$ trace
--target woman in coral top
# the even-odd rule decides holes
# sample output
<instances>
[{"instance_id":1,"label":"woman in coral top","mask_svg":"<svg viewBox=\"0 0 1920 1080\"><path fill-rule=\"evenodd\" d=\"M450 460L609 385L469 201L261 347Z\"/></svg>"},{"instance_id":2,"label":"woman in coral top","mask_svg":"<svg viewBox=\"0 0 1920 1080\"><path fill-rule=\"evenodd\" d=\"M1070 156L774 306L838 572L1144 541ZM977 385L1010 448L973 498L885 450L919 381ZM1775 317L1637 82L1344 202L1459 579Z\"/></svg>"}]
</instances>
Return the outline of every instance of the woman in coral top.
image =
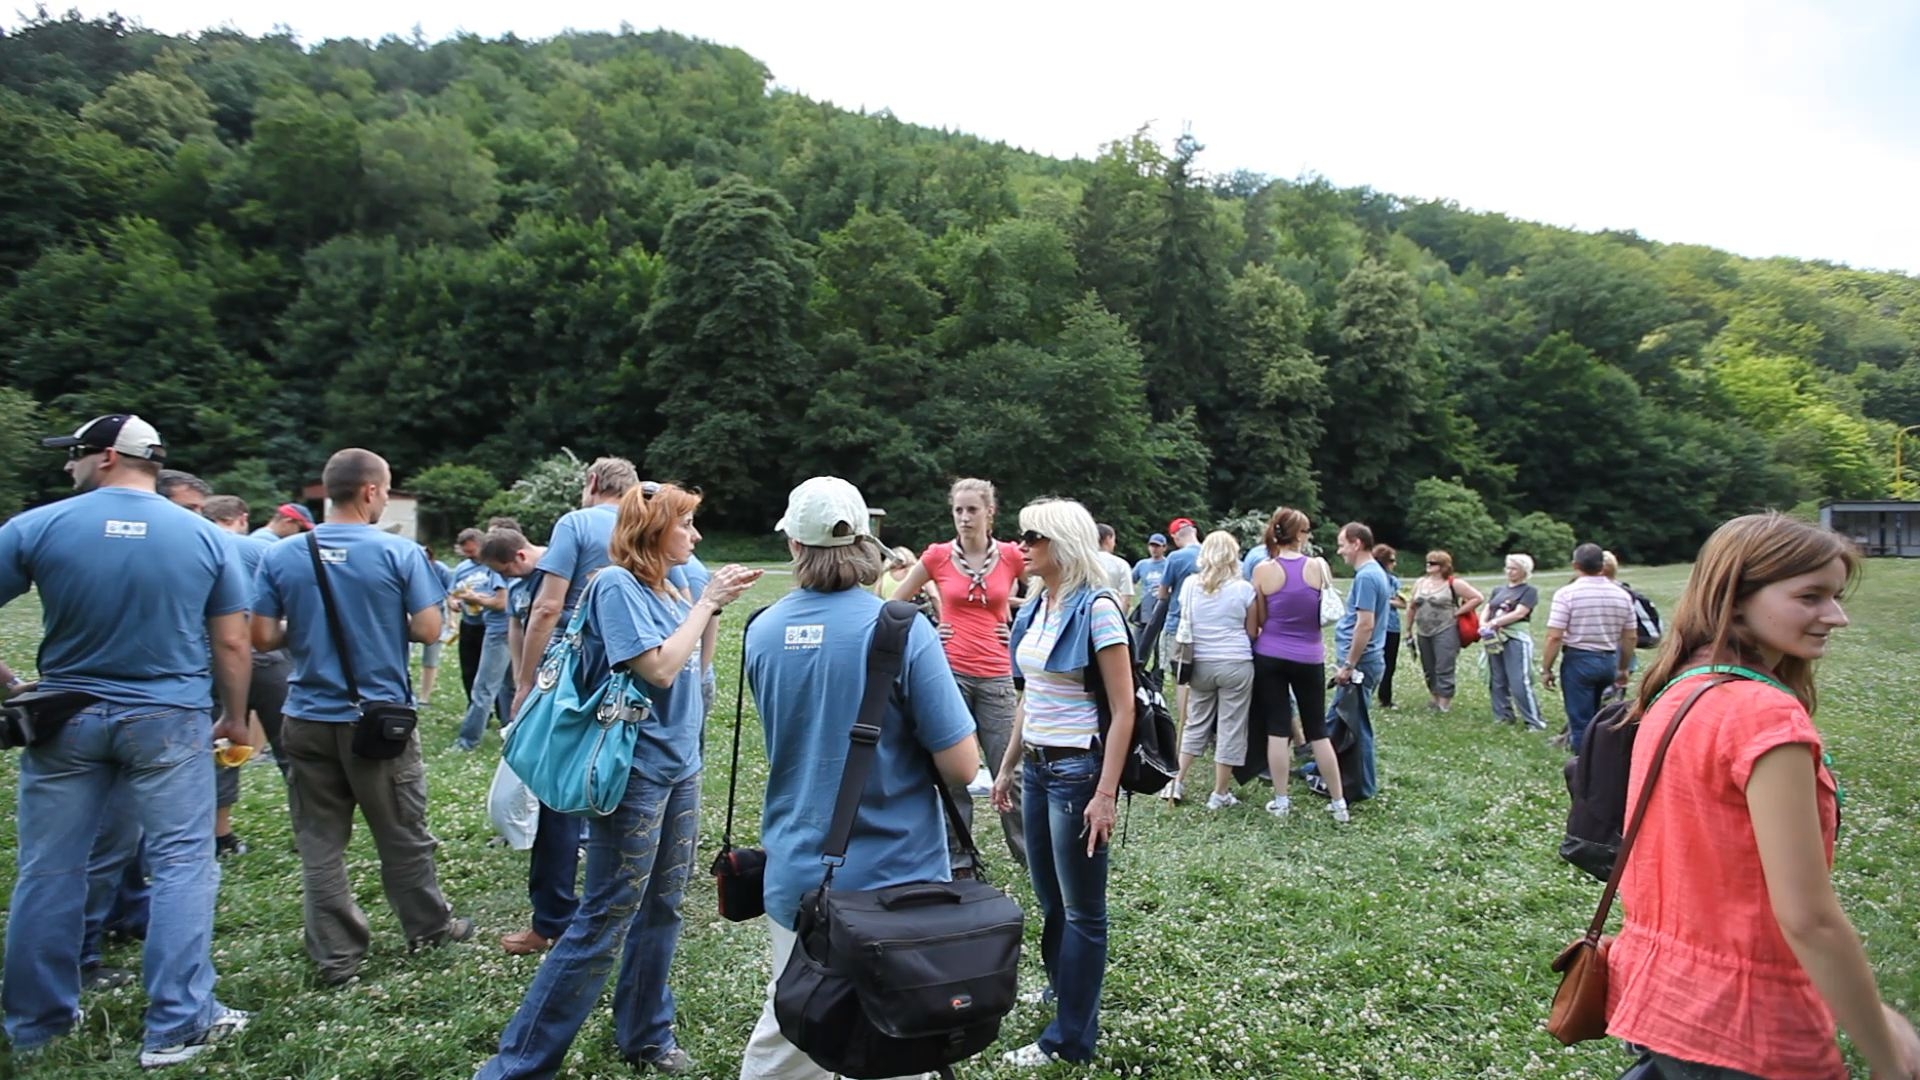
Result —
<instances>
[{"instance_id":1,"label":"woman in coral top","mask_svg":"<svg viewBox=\"0 0 1920 1080\"><path fill-rule=\"evenodd\" d=\"M997 505L994 486L986 480L965 477L951 485L949 499L956 539L930 545L894 592L893 599L912 601L930 581L938 592L938 629L950 667L972 714L989 768L999 769L1013 730L1015 695L1007 643L1011 618L1009 600L1026 566L1019 544L994 540L992 531ZM1017 783L1012 809L1000 815L1010 853L1023 867L1027 861ZM971 826L971 798L964 785L954 790L956 802ZM969 866L963 853L954 850L956 869Z\"/></svg>"},{"instance_id":2,"label":"woman in coral top","mask_svg":"<svg viewBox=\"0 0 1920 1080\"><path fill-rule=\"evenodd\" d=\"M1882 1004L1862 944L1839 904L1829 876L1839 813L1836 783L1823 763L1821 734L1813 725L1813 662L1825 653L1830 632L1848 624L1839 600L1857 567L1858 551L1837 533L1771 513L1733 519L1716 530L1699 555L1658 658L1645 675L1636 709L1643 731L1635 743L1627 806L1633 807L1662 733L1697 683L1719 671L1740 676L1701 695L1672 742L1621 884L1624 927L1611 947L1609 1033L1644 1049L1639 1075L1686 1080L1810 1080L1848 1075L1835 1042L1836 1020L1870 1064L1875 1080L1920 1078L1920 1043L1910 1022Z\"/></svg>"}]
</instances>

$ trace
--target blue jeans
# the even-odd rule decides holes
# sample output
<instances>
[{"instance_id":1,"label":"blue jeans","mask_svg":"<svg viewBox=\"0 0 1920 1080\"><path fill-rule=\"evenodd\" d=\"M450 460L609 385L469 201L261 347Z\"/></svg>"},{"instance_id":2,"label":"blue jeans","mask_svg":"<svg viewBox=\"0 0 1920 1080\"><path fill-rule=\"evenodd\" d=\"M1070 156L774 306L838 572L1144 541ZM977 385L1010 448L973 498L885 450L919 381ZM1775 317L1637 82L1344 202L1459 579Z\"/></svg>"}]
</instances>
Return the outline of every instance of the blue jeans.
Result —
<instances>
[{"instance_id":1,"label":"blue jeans","mask_svg":"<svg viewBox=\"0 0 1920 1080\"><path fill-rule=\"evenodd\" d=\"M31 1048L68 1031L76 1021L89 859L116 786L128 789L144 836L152 892L142 971L147 997L145 1047L154 1048L190 1041L205 1032L221 1009L213 994L215 978L210 949L219 872L214 858L212 724L208 710L96 703L82 710L48 743L24 750L20 758L17 820L19 840L18 874L9 909L3 988L6 1033L16 1049Z\"/></svg>"},{"instance_id":2,"label":"blue jeans","mask_svg":"<svg viewBox=\"0 0 1920 1080\"><path fill-rule=\"evenodd\" d=\"M581 830L581 818L554 810L542 804L530 857L528 879L529 897L532 909L532 929L543 937L556 941L565 931L577 909L576 882L578 877Z\"/></svg>"},{"instance_id":3,"label":"blue jeans","mask_svg":"<svg viewBox=\"0 0 1920 1080\"><path fill-rule=\"evenodd\" d=\"M100 830L88 858L84 931L80 962L83 970L101 963L105 933L119 932L144 939L150 901L138 808L129 785L116 783L104 806Z\"/></svg>"},{"instance_id":4,"label":"blue jeans","mask_svg":"<svg viewBox=\"0 0 1920 1080\"><path fill-rule=\"evenodd\" d=\"M1024 761L1022 768L1024 796L1022 807L1030 875L1043 919L1041 947L1044 968L1057 1002L1056 1014L1038 1039L1039 1048L1068 1062L1090 1061L1098 1035L1099 1008L1107 956L1107 916L1106 893L1109 854L1105 844L1091 858L1087 855L1084 814L1098 783L1101 758L1097 751L1052 762Z\"/></svg>"},{"instance_id":5,"label":"blue jeans","mask_svg":"<svg viewBox=\"0 0 1920 1080\"><path fill-rule=\"evenodd\" d=\"M1617 652L1575 649L1569 648L1562 653L1559 677L1569 728L1569 748L1577 756L1581 751L1585 732L1600 707L1603 694L1615 684L1618 659Z\"/></svg>"},{"instance_id":6,"label":"blue jeans","mask_svg":"<svg viewBox=\"0 0 1920 1080\"><path fill-rule=\"evenodd\" d=\"M478 745L485 733L488 715L497 709L503 717L511 712L511 691L506 685L506 677L510 669L511 659L507 636L489 634L484 641L467 708L457 736L457 744L470 749ZM500 700L504 693L507 699L503 704Z\"/></svg>"},{"instance_id":7,"label":"blue jeans","mask_svg":"<svg viewBox=\"0 0 1920 1080\"><path fill-rule=\"evenodd\" d=\"M1351 685L1334 688L1326 714L1326 724L1330 735L1336 735L1335 726L1351 726L1357 743L1355 753L1358 766L1354 776L1342 775L1343 796L1349 803L1369 799L1377 793L1378 783L1375 756L1375 739L1370 716L1371 698L1383 679L1386 664L1384 651L1364 652L1356 670L1363 676L1359 687ZM1339 715L1341 707L1355 695L1358 699L1357 722L1351 725ZM1302 776L1311 776L1319 771L1315 763L1309 761L1298 770Z\"/></svg>"},{"instance_id":8,"label":"blue jeans","mask_svg":"<svg viewBox=\"0 0 1920 1080\"><path fill-rule=\"evenodd\" d=\"M682 925L680 910L692 862L698 821L699 776L667 787L632 772L622 802L611 816L590 818L585 888L576 915L543 961L522 1003L500 1038L498 1053L476 1073L476 1080L555 1076L603 989L617 953L623 954L613 1003L617 1046L623 1054L651 1060L673 1048L674 999L666 980Z\"/></svg>"}]
</instances>

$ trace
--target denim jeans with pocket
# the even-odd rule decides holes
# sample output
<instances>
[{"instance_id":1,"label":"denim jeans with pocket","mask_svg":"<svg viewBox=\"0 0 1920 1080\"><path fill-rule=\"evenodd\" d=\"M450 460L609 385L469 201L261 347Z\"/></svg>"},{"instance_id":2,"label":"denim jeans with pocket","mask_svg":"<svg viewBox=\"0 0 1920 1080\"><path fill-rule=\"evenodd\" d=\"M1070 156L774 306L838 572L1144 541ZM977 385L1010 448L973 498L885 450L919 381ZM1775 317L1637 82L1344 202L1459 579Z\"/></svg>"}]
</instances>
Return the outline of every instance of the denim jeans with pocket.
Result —
<instances>
[{"instance_id":1,"label":"denim jeans with pocket","mask_svg":"<svg viewBox=\"0 0 1920 1080\"><path fill-rule=\"evenodd\" d=\"M89 860L116 788L123 785L143 836L152 889L142 971L147 998L145 1046L151 1049L190 1041L205 1032L222 1009L214 994L215 974L210 951L219 874L213 842L214 797L211 716L208 710L99 702L80 711L49 742L23 750L19 761L18 874L9 909L3 986L0 990L8 1038L17 1050L35 1047L69 1030L77 1019Z\"/></svg>"},{"instance_id":2,"label":"denim jeans with pocket","mask_svg":"<svg viewBox=\"0 0 1920 1080\"><path fill-rule=\"evenodd\" d=\"M612 815L590 818L585 883L575 917L543 960L526 995L501 1037L497 1054L480 1068L475 1080L553 1077L561 1070L571 1044L593 1010L618 957L620 969L613 1002L616 1042L621 1053L652 1061L673 1048L674 998L666 980L682 926L681 907L692 863L698 821L699 775L670 786L652 782L632 771L622 802Z\"/></svg>"},{"instance_id":3,"label":"denim jeans with pocket","mask_svg":"<svg viewBox=\"0 0 1920 1080\"><path fill-rule=\"evenodd\" d=\"M510 713L513 685L509 678L511 655L508 638L503 635L488 635L484 641L470 692L470 699L457 735L458 744L468 749L477 746L485 735L489 713L496 712L506 717ZM504 693L505 703L500 702Z\"/></svg>"},{"instance_id":4,"label":"denim jeans with pocket","mask_svg":"<svg viewBox=\"0 0 1920 1080\"><path fill-rule=\"evenodd\" d=\"M1600 707L1603 696L1614 684L1617 676L1618 657L1616 652L1568 648L1562 653L1559 677L1569 728L1569 749L1577 756L1584 745L1584 734Z\"/></svg>"},{"instance_id":5,"label":"denim jeans with pocket","mask_svg":"<svg viewBox=\"0 0 1920 1080\"><path fill-rule=\"evenodd\" d=\"M1037 1040L1041 1049L1073 1063L1091 1060L1097 1038L1101 994L1106 964L1108 922L1106 896L1109 853L1105 844L1088 857L1084 813L1097 788L1102 761L1098 750L1050 762L1025 761L1023 765L1025 831L1030 875L1042 916L1041 957L1057 1003L1056 1014Z\"/></svg>"}]
</instances>

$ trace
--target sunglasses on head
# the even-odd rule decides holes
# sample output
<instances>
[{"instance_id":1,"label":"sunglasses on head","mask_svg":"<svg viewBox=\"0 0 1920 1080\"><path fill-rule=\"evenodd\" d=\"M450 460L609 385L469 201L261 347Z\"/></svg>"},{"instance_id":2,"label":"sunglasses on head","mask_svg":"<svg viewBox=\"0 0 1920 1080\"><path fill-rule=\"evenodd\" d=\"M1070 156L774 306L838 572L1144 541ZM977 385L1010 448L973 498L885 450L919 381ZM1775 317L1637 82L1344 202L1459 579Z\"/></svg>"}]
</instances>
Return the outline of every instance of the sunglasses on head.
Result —
<instances>
[{"instance_id":1,"label":"sunglasses on head","mask_svg":"<svg viewBox=\"0 0 1920 1080\"><path fill-rule=\"evenodd\" d=\"M1020 542L1030 546L1034 544L1048 540L1049 538L1036 530L1028 529L1023 532L1020 536Z\"/></svg>"}]
</instances>

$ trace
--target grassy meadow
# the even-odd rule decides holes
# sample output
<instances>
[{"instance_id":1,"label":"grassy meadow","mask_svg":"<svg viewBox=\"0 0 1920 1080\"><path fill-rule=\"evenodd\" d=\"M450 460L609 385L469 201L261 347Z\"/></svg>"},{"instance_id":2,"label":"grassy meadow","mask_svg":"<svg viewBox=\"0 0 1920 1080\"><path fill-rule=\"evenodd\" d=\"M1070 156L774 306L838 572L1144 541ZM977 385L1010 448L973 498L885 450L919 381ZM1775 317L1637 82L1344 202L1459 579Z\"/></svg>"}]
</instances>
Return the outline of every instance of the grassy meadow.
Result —
<instances>
[{"instance_id":1,"label":"grassy meadow","mask_svg":"<svg viewBox=\"0 0 1920 1080\"><path fill-rule=\"evenodd\" d=\"M1260 810L1266 790L1241 788L1242 805L1219 812L1136 799L1115 852L1110 886L1111 950L1099 1060L1092 1066L1051 1065L1042 1076L1428 1078L1514 1077L1613 1078L1629 1061L1617 1043L1562 1049L1540 1027L1555 981L1546 963L1587 921L1600 888L1554 855L1564 820L1563 756L1540 736L1492 723L1477 649L1462 657L1461 692L1451 715L1427 713L1417 663L1404 656L1396 684L1400 709L1376 713L1382 793L1338 830L1297 783L1294 819L1277 823ZM489 1053L540 960L504 956L495 937L526 926L525 854L491 845L483 798L498 756L497 733L474 755L450 749L462 702L453 652L423 726L441 883L458 911L479 920L476 942L410 956L381 894L373 845L358 831L349 863L376 938L362 978L342 989L321 989L303 952L298 875L281 780L268 763L249 764L235 821L252 852L224 864L214 943L221 998L258 1016L242 1038L171 1073L252 1080L394 1080L466 1078ZM1911 731L1920 690L1920 563L1870 563L1821 676L1821 724L1848 798L1836 859L1838 892L1867 943L1887 997L1910 1015L1920 1007L1920 742ZM674 976L681 1039L704 1077L731 1078L759 1007L768 963L763 929L720 921L704 868L720 836L741 623L789 585L773 573L726 614L696 877ZM144 996L138 985L86 996L83 1028L29 1066L0 1053L0 1074L90 1080L136 1076ZM630 1076L612 1046L610 1016L602 1007L577 1040L564 1076ZM0 611L0 657L30 669L39 626L30 596ZM1000 1047L957 1071L965 1078L1011 1076L997 1052L1030 1041L1046 1021L1038 1006L1021 1006L1007 1021ZM13 879L15 755L0 758L0 880ZM742 814L751 840L764 768L749 700ZM1688 568L1676 565L1626 575L1669 613ZM992 874L1031 910L1031 890L990 828L983 841ZM109 963L138 966L137 946L111 951ZM1552 726L1563 719L1557 694L1541 694ZM1032 923L1029 967L1038 983L1037 921ZM1203 762L1188 789L1205 789Z\"/></svg>"}]
</instances>

